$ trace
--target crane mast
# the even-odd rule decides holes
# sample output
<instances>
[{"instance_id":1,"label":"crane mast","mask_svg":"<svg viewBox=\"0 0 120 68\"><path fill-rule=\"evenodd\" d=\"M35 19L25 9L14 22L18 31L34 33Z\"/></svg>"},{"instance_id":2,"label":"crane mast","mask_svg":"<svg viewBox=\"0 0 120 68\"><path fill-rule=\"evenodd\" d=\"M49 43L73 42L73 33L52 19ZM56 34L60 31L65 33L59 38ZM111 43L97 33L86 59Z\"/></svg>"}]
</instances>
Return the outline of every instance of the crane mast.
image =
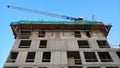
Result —
<instances>
[{"instance_id":1,"label":"crane mast","mask_svg":"<svg viewBox=\"0 0 120 68\"><path fill-rule=\"evenodd\" d=\"M6 7L18 10L23 11L34 13L43 15L55 17L65 19L77 21L84 20L81 18L76 18L63 15L52 13L43 11L30 9L26 8L18 7L10 5L9 5Z\"/></svg>"}]
</instances>

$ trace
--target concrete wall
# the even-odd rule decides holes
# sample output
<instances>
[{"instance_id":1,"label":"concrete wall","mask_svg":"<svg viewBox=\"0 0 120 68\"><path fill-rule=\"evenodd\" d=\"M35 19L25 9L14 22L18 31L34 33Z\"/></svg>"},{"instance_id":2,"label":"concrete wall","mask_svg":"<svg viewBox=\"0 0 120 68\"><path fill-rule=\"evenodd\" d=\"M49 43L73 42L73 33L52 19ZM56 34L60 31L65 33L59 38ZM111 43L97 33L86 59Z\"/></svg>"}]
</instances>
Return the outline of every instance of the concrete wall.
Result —
<instances>
[{"instance_id":1,"label":"concrete wall","mask_svg":"<svg viewBox=\"0 0 120 68\"><path fill-rule=\"evenodd\" d=\"M30 47L31 48L18 48L19 44L21 40L28 40L28 39L18 39L18 38L16 39L12 49L11 52L19 52L18 56L15 63L10 63L6 62L4 66L19 66L19 68L28 67L38 68L40 65L40 67L57 68L68 68L68 66L72 66L68 64L67 55L67 51L79 51L81 57L82 63L83 68L94 66L101 67L101 68L105 68L107 66L116 66L120 68L120 57L119 59L116 53L116 51L119 51L119 49L107 48L99 48L98 44L97 44L96 40L107 40L105 36L101 33L103 32L97 31L93 31L89 34L91 34L91 38L88 38L85 34L85 32L81 32L81 36L80 38L76 38L75 39L74 32L53 32L53 35L52 32L46 32L46 33L45 37L38 37L38 32L32 32L31 36L30 36L29 40L33 40L32 41ZM101 62L99 57L97 53L98 52L109 52L111 56L114 61L112 62ZM86 62L84 56L83 52L95 52L96 56L97 56L98 62ZM27 55L28 52L36 52L36 53L35 57L34 62L30 63L27 63L25 62ZM44 62L43 64L42 59L43 52L47 52L47 51L51 52L51 62ZM79 48L78 45L77 40L88 40L88 41L90 48ZM41 40L47 40L47 48L39 48L40 39ZM78 66L80 66L79 64Z\"/></svg>"}]
</instances>

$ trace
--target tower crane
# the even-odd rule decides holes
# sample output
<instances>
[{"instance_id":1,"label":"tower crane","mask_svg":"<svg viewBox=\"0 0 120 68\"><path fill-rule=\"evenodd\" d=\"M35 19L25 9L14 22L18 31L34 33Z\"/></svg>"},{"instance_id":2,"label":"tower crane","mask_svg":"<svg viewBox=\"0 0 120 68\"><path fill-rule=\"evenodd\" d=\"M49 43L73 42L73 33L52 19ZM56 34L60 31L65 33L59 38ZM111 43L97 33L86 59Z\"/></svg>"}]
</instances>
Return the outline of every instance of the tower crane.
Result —
<instances>
[{"instance_id":1,"label":"tower crane","mask_svg":"<svg viewBox=\"0 0 120 68\"><path fill-rule=\"evenodd\" d=\"M13 9L24 11L38 14L49 16L60 18L65 19L76 21L80 21L84 19L82 17L78 18L71 17L63 15L52 13L44 11L38 10L29 9L29 8L18 7L10 5L9 5L6 7Z\"/></svg>"}]
</instances>

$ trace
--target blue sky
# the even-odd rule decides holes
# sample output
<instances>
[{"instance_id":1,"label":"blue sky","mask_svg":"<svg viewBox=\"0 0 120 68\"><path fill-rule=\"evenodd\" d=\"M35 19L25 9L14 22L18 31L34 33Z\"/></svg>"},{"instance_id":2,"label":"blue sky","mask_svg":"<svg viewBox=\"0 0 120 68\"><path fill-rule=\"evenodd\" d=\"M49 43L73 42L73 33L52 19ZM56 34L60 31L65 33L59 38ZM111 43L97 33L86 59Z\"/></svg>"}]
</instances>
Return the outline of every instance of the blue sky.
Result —
<instances>
[{"instance_id":1,"label":"blue sky","mask_svg":"<svg viewBox=\"0 0 120 68\"><path fill-rule=\"evenodd\" d=\"M1 33L0 34L0 46L1 44L0 51L0 68L2 68L2 67L5 62L12 47L15 40L12 32L10 26L10 22L14 21L25 20L60 20L60 21L65 19L63 19L50 17L33 13L32 13L21 11L16 10L12 9L9 9L5 6L9 5L12 5L22 7L34 9L46 11L69 16L76 17L82 16L84 19L88 20L92 20L92 15L95 15L94 19L98 21L101 21L105 23L106 24L111 24L112 26L112 28L109 34L108 38L108 42L111 44L116 45L120 44L120 21L119 23L120 17L120 0L0 0L0 24L1 22L0 29Z\"/></svg>"}]
</instances>

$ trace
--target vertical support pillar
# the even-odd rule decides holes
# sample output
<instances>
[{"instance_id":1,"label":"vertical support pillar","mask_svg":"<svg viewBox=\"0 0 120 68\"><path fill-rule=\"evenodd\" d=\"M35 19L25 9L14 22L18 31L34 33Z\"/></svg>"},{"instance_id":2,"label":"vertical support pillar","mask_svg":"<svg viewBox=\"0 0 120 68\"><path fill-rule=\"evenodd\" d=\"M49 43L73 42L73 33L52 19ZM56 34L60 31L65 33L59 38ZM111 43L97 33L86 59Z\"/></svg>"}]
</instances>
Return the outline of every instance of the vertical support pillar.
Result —
<instances>
[{"instance_id":1,"label":"vertical support pillar","mask_svg":"<svg viewBox=\"0 0 120 68\"><path fill-rule=\"evenodd\" d=\"M16 35L17 37L19 33L19 27L18 23L16 27L11 26L14 28L15 28L15 33L14 34L16 39Z\"/></svg>"},{"instance_id":2,"label":"vertical support pillar","mask_svg":"<svg viewBox=\"0 0 120 68\"><path fill-rule=\"evenodd\" d=\"M42 26L40 26L39 34L42 35Z\"/></svg>"},{"instance_id":3,"label":"vertical support pillar","mask_svg":"<svg viewBox=\"0 0 120 68\"><path fill-rule=\"evenodd\" d=\"M18 35L16 36L19 36L21 32L21 29L18 22Z\"/></svg>"},{"instance_id":4,"label":"vertical support pillar","mask_svg":"<svg viewBox=\"0 0 120 68\"><path fill-rule=\"evenodd\" d=\"M63 37L64 35L64 23L63 26L62 30L63 28Z\"/></svg>"},{"instance_id":5,"label":"vertical support pillar","mask_svg":"<svg viewBox=\"0 0 120 68\"><path fill-rule=\"evenodd\" d=\"M75 32L75 25L73 25L73 32Z\"/></svg>"},{"instance_id":6,"label":"vertical support pillar","mask_svg":"<svg viewBox=\"0 0 120 68\"><path fill-rule=\"evenodd\" d=\"M31 31L30 29L31 33L33 30L33 26L31 24Z\"/></svg>"},{"instance_id":7,"label":"vertical support pillar","mask_svg":"<svg viewBox=\"0 0 120 68\"><path fill-rule=\"evenodd\" d=\"M52 26L52 37L53 35L53 30L54 32L53 27L53 23Z\"/></svg>"}]
</instances>

